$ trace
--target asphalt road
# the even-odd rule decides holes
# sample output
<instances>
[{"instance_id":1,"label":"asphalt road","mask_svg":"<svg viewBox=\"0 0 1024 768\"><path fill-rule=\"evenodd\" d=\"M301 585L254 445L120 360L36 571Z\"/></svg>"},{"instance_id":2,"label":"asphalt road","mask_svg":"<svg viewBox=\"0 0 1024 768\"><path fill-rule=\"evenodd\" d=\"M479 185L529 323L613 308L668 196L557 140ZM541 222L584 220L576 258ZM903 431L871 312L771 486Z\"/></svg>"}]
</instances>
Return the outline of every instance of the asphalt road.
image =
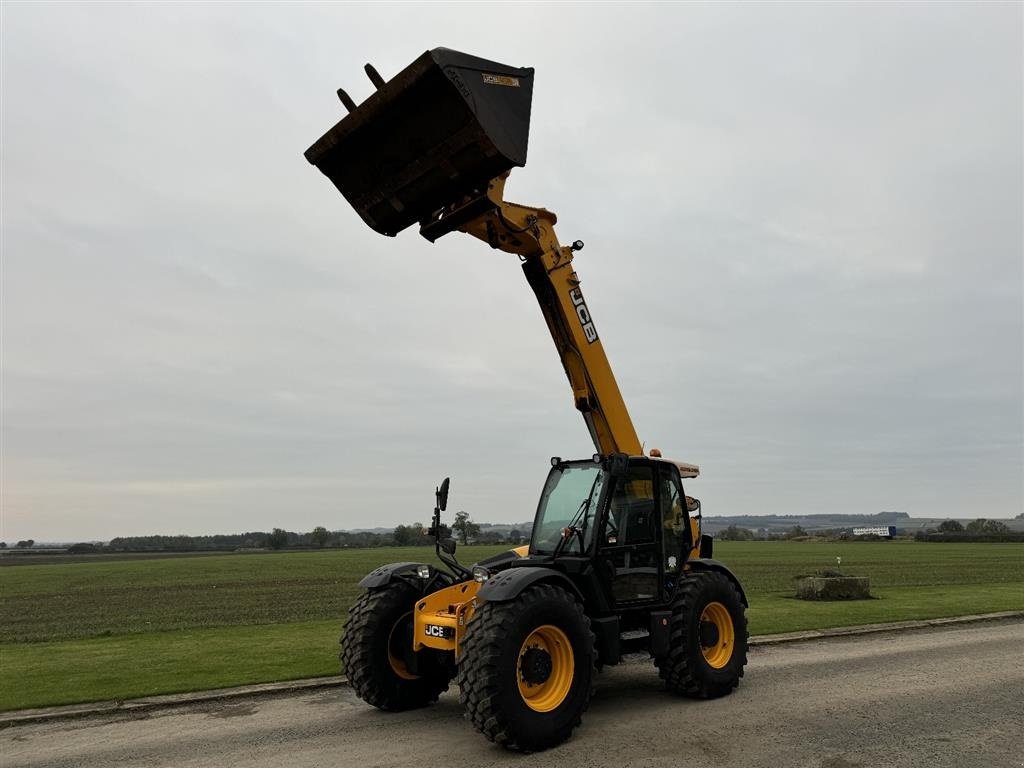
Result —
<instances>
[{"instance_id":1,"label":"asphalt road","mask_svg":"<svg viewBox=\"0 0 1024 768\"><path fill-rule=\"evenodd\" d=\"M413 768L516 766L571 768L578 766L751 766L832 768L926 766L1021 768L1024 764L1024 622L1016 621L764 647L752 650L745 680L734 695L708 703L677 698L664 691L650 663L628 663L601 673L594 702L573 738L559 748L528 756L505 752L471 730L452 692L428 709L398 714L381 713L360 703L348 688L180 707L146 714L95 717L84 720L10 727L0 732L0 764L3 768L28 767L173 766L177 768L255 766L305 768L313 766L408 767Z\"/></svg>"}]
</instances>

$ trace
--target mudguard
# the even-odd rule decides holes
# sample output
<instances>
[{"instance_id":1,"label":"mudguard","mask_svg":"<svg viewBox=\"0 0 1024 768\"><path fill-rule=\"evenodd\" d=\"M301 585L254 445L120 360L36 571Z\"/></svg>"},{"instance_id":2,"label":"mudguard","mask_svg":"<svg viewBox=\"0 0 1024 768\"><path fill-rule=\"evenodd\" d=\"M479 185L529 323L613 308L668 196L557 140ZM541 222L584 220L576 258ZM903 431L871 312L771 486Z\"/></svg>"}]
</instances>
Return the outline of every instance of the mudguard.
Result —
<instances>
[{"instance_id":1,"label":"mudguard","mask_svg":"<svg viewBox=\"0 0 1024 768\"><path fill-rule=\"evenodd\" d=\"M369 589L385 586L395 578L404 575L409 574L415 577L416 569L424 563L408 562L402 562L400 563L393 563L381 566L367 574L359 583L359 586Z\"/></svg>"},{"instance_id":2,"label":"mudguard","mask_svg":"<svg viewBox=\"0 0 1024 768\"><path fill-rule=\"evenodd\" d=\"M473 565L483 567L493 574L502 571L506 569L526 555L527 547L523 546L518 548L507 550L481 560Z\"/></svg>"},{"instance_id":3,"label":"mudguard","mask_svg":"<svg viewBox=\"0 0 1024 768\"><path fill-rule=\"evenodd\" d=\"M485 582L476 596L481 601L500 602L512 600L528 587L539 582L549 582L564 588L583 602L583 596L569 578L559 571L550 568L538 566L509 568L492 577Z\"/></svg>"},{"instance_id":4,"label":"mudguard","mask_svg":"<svg viewBox=\"0 0 1024 768\"><path fill-rule=\"evenodd\" d=\"M742 602L745 607L749 607L749 604L739 580L731 570L726 565L719 561L707 558L689 559L686 564L689 569L693 571L708 571L719 572L726 576L733 584L739 593Z\"/></svg>"}]
</instances>

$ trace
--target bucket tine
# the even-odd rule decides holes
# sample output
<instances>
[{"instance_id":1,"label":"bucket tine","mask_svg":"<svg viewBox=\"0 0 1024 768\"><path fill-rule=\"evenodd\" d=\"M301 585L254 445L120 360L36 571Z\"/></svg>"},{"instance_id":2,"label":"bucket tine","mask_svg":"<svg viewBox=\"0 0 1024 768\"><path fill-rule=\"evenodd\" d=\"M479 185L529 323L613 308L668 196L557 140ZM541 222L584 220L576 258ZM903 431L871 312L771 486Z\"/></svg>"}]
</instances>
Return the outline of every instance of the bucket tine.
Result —
<instances>
[{"instance_id":1,"label":"bucket tine","mask_svg":"<svg viewBox=\"0 0 1024 768\"><path fill-rule=\"evenodd\" d=\"M338 88L336 93L338 97L349 113L350 113L356 110L357 106L348 94L342 89Z\"/></svg>"},{"instance_id":2,"label":"bucket tine","mask_svg":"<svg viewBox=\"0 0 1024 768\"><path fill-rule=\"evenodd\" d=\"M370 63L365 63L364 69L374 87L378 90L384 86L385 82L384 80L377 71Z\"/></svg>"}]
</instances>

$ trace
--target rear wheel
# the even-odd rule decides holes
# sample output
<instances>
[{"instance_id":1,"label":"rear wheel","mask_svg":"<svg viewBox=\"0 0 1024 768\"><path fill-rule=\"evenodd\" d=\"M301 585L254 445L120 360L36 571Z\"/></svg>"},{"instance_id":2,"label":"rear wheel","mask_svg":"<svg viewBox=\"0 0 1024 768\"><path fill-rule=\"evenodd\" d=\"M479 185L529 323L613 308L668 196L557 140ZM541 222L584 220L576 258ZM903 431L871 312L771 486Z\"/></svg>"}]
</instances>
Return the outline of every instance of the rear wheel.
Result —
<instances>
[{"instance_id":1,"label":"rear wheel","mask_svg":"<svg viewBox=\"0 0 1024 768\"><path fill-rule=\"evenodd\" d=\"M416 659L415 672L411 663L413 631L413 609L421 594L417 588L405 581L395 581L383 587L364 592L350 610L342 635L340 656L343 670L359 698L380 709L396 711L422 707L437 700L440 694L446 691L453 675L451 668L431 651L421 651Z\"/></svg>"},{"instance_id":2,"label":"rear wheel","mask_svg":"<svg viewBox=\"0 0 1024 768\"><path fill-rule=\"evenodd\" d=\"M747 648L747 626L744 607L737 589L724 574L711 572L692 573L680 582L671 617L669 653L656 660L661 676L671 690L683 695L701 698L716 698L730 693L738 684L744 672Z\"/></svg>"},{"instance_id":3,"label":"rear wheel","mask_svg":"<svg viewBox=\"0 0 1024 768\"><path fill-rule=\"evenodd\" d=\"M534 751L552 747L567 739L578 724L592 696L596 657L595 644L589 621L578 601L563 589L550 585L540 584L529 588L511 602L483 603L468 625L462 647L458 678L462 702L474 727L489 739L511 749Z\"/></svg>"}]
</instances>

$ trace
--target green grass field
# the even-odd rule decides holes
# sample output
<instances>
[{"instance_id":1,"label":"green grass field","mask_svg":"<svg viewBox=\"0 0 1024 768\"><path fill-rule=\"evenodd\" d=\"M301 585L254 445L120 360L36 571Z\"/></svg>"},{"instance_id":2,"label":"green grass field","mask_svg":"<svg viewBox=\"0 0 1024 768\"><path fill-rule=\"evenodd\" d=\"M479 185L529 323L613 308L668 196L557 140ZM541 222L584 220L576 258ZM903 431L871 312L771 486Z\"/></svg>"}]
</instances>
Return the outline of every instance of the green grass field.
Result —
<instances>
[{"instance_id":1,"label":"green grass field","mask_svg":"<svg viewBox=\"0 0 1024 768\"><path fill-rule=\"evenodd\" d=\"M0 567L0 709L122 698L337 673L338 630L362 575L383 562L424 559L431 550L398 548L116 560ZM718 542L715 554L737 572L748 594L751 634L1024 608L1024 546L1017 544L933 544L898 542ZM794 576L834 565L839 555L844 572L871 577L876 600L841 603L809 603L792 599ZM472 562L504 547L467 547L459 552L462 562Z\"/></svg>"}]
</instances>

